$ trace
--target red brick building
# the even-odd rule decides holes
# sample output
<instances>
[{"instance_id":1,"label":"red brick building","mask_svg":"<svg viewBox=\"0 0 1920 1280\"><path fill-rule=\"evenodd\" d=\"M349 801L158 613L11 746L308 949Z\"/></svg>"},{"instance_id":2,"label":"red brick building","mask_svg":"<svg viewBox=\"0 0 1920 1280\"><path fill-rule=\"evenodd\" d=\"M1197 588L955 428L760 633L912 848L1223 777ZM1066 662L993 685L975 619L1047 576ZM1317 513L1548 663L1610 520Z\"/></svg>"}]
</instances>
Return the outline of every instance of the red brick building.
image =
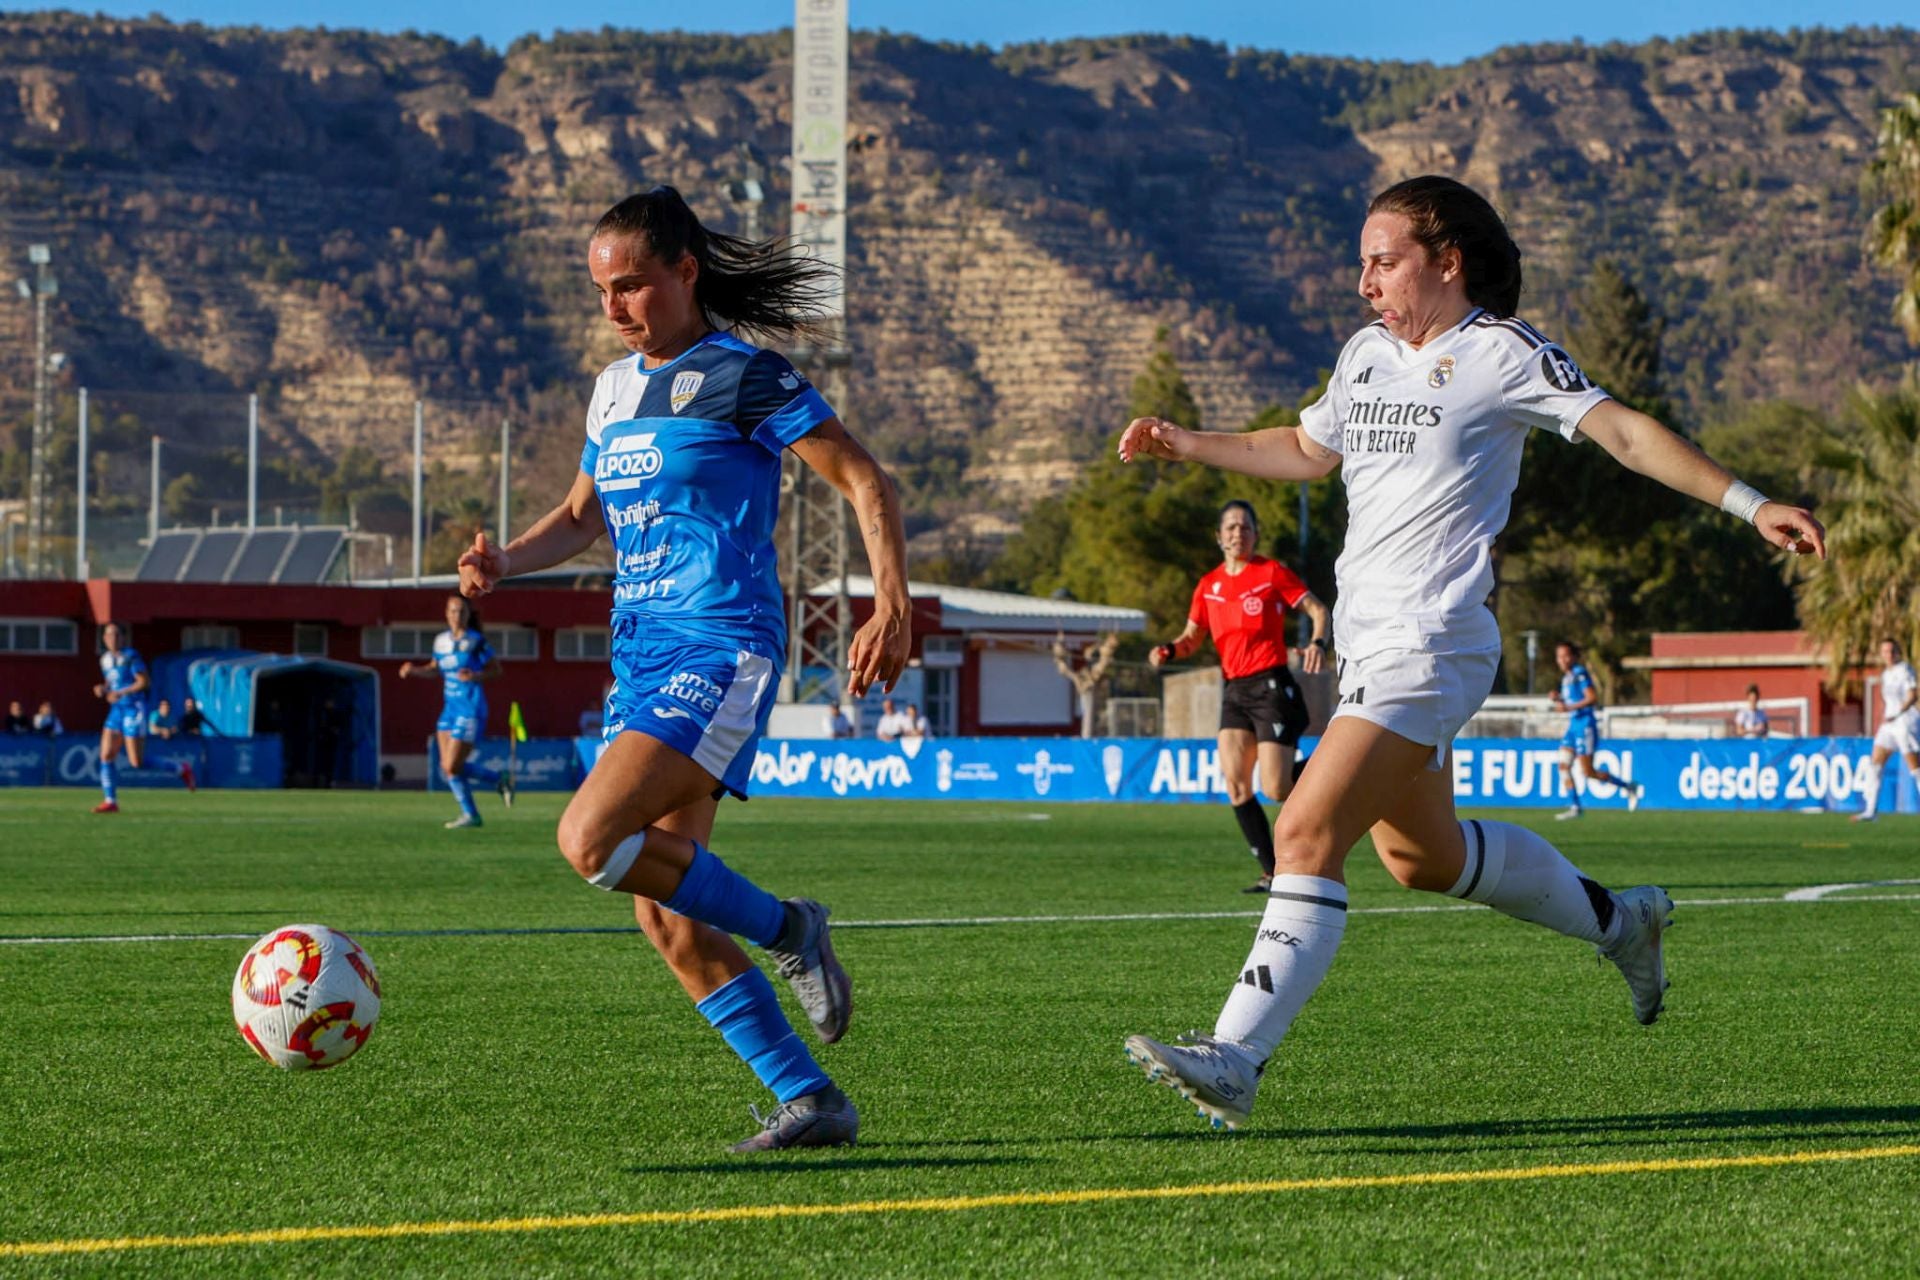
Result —
<instances>
[{"instance_id":1,"label":"red brick building","mask_svg":"<svg viewBox=\"0 0 1920 1280\"><path fill-rule=\"evenodd\" d=\"M1651 673L1650 701L1657 705L1711 702L1734 702L1743 699L1748 685L1758 685L1762 698L1806 698L1809 704L1812 736L1855 736L1872 732L1862 701L1834 699L1826 688L1827 656L1803 631L1656 634L1651 639L1651 655L1626 659L1625 666ZM1862 687L1876 672L1864 668L1857 673Z\"/></svg>"}]
</instances>

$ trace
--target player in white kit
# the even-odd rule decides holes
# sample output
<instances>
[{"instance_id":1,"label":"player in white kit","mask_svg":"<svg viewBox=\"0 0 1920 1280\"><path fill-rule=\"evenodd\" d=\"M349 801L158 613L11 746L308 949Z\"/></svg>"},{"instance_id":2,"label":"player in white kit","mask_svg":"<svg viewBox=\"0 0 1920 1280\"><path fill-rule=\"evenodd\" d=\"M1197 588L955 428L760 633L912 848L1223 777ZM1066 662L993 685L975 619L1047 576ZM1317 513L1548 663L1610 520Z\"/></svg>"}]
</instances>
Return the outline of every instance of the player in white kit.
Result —
<instances>
[{"instance_id":1,"label":"player in white kit","mask_svg":"<svg viewBox=\"0 0 1920 1280\"><path fill-rule=\"evenodd\" d=\"M1875 821L1885 762L1896 752L1901 754L1910 772L1920 778L1920 690L1912 664L1904 661L1900 644L1888 637L1880 642L1880 656L1884 669L1879 683L1884 706L1882 723L1876 733L1868 767L1863 811L1853 816L1855 821Z\"/></svg>"},{"instance_id":2,"label":"player in white kit","mask_svg":"<svg viewBox=\"0 0 1920 1280\"><path fill-rule=\"evenodd\" d=\"M1192 1032L1173 1045L1136 1035L1125 1042L1130 1059L1195 1103L1216 1126L1236 1127L1249 1115L1260 1075L1296 1015L1327 974L1348 915L1343 860L1368 831L1384 864L1403 885L1470 900L1595 945L1626 977L1638 1021L1654 1022L1666 987L1661 941L1673 903L1653 885L1613 893L1584 876L1539 834L1508 823L1455 817L1449 743L1491 690L1499 660L1500 632L1487 602L1493 587L1492 543L1505 525L1528 431L1546 429L1574 442L1590 438L1629 469L1749 520L1774 546L1825 556L1824 530L1806 511L1766 500L1675 434L1596 389L1564 351L1513 315L1521 289L1520 255L1495 210L1474 191L1448 178L1421 177L1395 185L1374 198L1360 238L1360 291L1379 318L1346 344L1324 397L1304 411L1300 427L1231 434L1192 432L1160 419L1135 419L1121 436L1120 458L1195 461L1266 478L1305 481L1341 470L1350 508L1346 545L1338 564L1334 633L1340 700L1334 717L1276 824L1277 875L1252 948L1211 1034Z\"/></svg>"}]
</instances>

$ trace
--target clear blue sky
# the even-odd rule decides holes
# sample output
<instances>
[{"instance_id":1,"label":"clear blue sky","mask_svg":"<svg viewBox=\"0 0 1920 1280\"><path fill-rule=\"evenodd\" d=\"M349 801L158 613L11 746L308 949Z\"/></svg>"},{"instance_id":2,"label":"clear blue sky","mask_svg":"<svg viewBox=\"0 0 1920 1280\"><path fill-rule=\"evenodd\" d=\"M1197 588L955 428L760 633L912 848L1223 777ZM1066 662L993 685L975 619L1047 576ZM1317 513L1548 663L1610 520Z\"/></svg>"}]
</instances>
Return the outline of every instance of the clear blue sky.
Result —
<instances>
[{"instance_id":1,"label":"clear blue sky","mask_svg":"<svg viewBox=\"0 0 1920 1280\"><path fill-rule=\"evenodd\" d=\"M852 22L858 28L884 28L934 38L997 45L1044 39L1148 31L1191 34L1237 46L1362 57L1455 62L1507 44L1571 39L1635 41L1730 26L1784 29L1795 26L1920 25L1920 5L1911 0L1624 0L1597 4L1573 0L1372 0L1356 5L1296 0L966 0L851 0ZM250 0L142 0L130 3L72 0L72 8L135 17L158 12L171 19L216 25L311 26L395 31L410 28L504 46L523 33L613 26L753 33L792 25L792 0L747 0L675 10L667 5L603 0L556 0L534 5L506 0L334 1L320 11ZM36 7L0 3L0 10Z\"/></svg>"}]
</instances>

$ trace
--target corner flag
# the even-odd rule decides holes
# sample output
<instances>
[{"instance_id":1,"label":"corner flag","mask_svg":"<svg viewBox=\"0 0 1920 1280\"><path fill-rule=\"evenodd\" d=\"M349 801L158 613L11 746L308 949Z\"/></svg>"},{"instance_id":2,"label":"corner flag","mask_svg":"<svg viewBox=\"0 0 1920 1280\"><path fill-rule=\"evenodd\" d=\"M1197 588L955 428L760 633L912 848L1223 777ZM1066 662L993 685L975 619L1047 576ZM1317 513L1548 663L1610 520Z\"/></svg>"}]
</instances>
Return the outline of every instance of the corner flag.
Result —
<instances>
[{"instance_id":1,"label":"corner flag","mask_svg":"<svg viewBox=\"0 0 1920 1280\"><path fill-rule=\"evenodd\" d=\"M512 739L517 742L527 742L528 734L520 706L517 701L510 704L509 721Z\"/></svg>"}]
</instances>

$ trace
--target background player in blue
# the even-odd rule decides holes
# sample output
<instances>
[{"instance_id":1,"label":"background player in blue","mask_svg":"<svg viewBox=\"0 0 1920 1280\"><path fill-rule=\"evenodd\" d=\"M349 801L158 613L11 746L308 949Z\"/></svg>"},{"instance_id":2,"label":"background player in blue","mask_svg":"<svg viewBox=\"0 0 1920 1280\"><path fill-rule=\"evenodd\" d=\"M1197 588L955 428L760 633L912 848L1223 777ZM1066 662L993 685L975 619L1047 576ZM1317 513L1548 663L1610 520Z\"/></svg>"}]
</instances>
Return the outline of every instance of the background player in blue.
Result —
<instances>
[{"instance_id":1,"label":"background player in blue","mask_svg":"<svg viewBox=\"0 0 1920 1280\"><path fill-rule=\"evenodd\" d=\"M512 777L469 763L475 745L485 730L488 711L483 684L501 673L470 602L458 594L449 596L445 606L448 629L435 638L431 662L404 662L399 672L402 678L439 676L443 689L443 708L435 727L441 771L460 808L460 815L444 824L449 829L478 827L483 824L472 796L471 783L476 780L496 788L509 808L513 799Z\"/></svg>"},{"instance_id":2,"label":"background player in blue","mask_svg":"<svg viewBox=\"0 0 1920 1280\"><path fill-rule=\"evenodd\" d=\"M1569 712L1569 723L1560 746L1560 768L1563 785L1569 796L1570 807L1555 816L1561 820L1581 817L1583 813L1578 777L1613 784L1627 795L1629 810L1636 809L1642 792L1641 785L1616 776L1594 764L1594 756L1598 742L1598 696L1596 684L1581 659L1581 649L1571 642L1563 641L1556 646L1554 658L1563 675L1559 688L1552 697L1555 708Z\"/></svg>"},{"instance_id":3,"label":"background player in blue","mask_svg":"<svg viewBox=\"0 0 1920 1280\"><path fill-rule=\"evenodd\" d=\"M119 623L109 621L102 630L102 652L99 660L103 680L94 686L94 694L109 703L100 739L99 775L104 799L92 810L96 813L117 813L117 758L124 744L128 761L135 769L141 768L147 729L146 691L151 687L147 669L138 652L125 644L125 632Z\"/></svg>"},{"instance_id":4,"label":"background player in blue","mask_svg":"<svg viewBox=\"0 0 1920 1280\"><path fill-rule=\"evenodd\" d=\"M768 950L825 1044L844 1035L851 1013L851 987L831 948L825 907L808 899L780 900L720 862L706 847L721 794L744 796L783 665L786 633L774 544L782 454L790 449L853 504L875 583L874 613L849 646L846 692L856 699L875 683L891 689L909 654L909 616L901 512L891 480L789 361L727 330L791 337L809 332L828 269L775 243L755 244L706 230L672 187L623 200L600 219L588 244L588 269L604 314L632 353L601 373L588 415L581 469L565 501L502 549L481 534L461 560L462 591L482 595L502 578L559 563L609 534L618 564L612 621L614 686L606 701L605 751L566 810L557 835L561 853L582 876L600 888L634 895L637 920L699 1009L781 1104L736 1151L852 1144L858 1114L789 1025L770 983L732 938L737 935Z\"/></svg>"}]
</instances>

